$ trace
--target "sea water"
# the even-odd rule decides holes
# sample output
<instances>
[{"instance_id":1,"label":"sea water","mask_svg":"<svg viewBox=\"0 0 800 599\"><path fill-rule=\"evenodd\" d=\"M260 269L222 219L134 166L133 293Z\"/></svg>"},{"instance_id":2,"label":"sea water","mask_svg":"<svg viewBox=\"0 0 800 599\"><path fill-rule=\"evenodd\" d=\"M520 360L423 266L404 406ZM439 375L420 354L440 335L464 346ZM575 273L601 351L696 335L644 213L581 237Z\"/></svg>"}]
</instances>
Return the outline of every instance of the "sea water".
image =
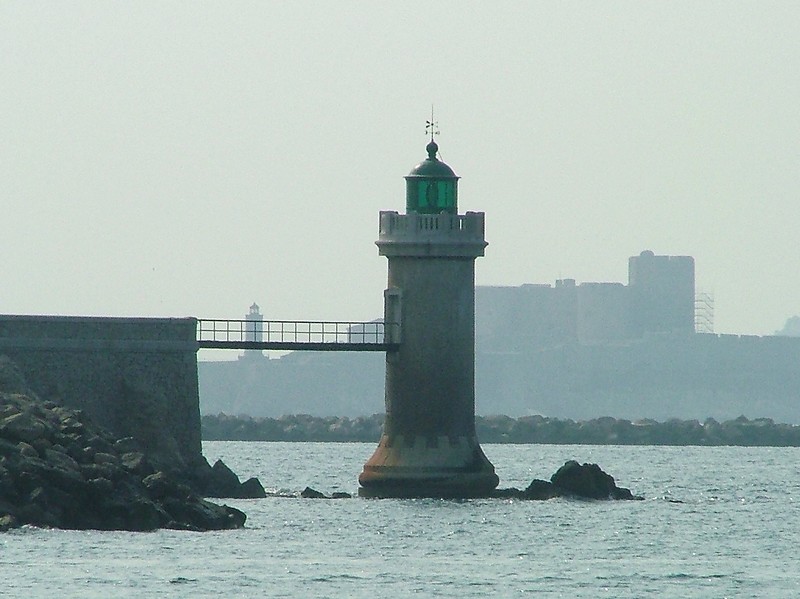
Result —
<instances>
[{"instance_id":1,"label":"sea water","mask_svg":"<svg viewBox=\"0 0 800 599\"><path fill-rule=\"evenodd\" d=\"M167 531L140 533L22 529L0 534L0 597L339 597L704 597L800 597L800 448L484 445L485 452L496 467L502 487L524 487L534 478L546 479L568 459L596 463L645 501L598 502L558 499L546 501L496 500L387 500L365 499L317 500L294 497L272 497L256 500L224 500L248 513L244 530L202 533ZM204 451L210 461L220 457L242 477L257 476L271 492L291 494L310 486L326 493L341 491L357 494L357 477L374 444L205 442Z\"/></svg>"}]
</instances>

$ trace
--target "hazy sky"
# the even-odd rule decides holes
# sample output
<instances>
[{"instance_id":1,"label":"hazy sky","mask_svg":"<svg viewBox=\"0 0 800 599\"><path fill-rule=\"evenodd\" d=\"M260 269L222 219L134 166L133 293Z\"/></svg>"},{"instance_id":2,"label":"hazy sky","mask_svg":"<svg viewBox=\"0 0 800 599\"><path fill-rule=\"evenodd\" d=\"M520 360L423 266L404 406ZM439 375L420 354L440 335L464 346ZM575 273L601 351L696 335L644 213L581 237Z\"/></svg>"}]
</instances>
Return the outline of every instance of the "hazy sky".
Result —
<instances>
[{"instance_id":1,"label":"hazy sky","mask_svg":"<svg viewBox=\"0 0 800 599\"><path fill-rule=\"evenodd\" d=\"M271 319L370 319L381 315L387 264L374 247L380 209L404 209L404 175L425 156L425 121L435 103L441 156L461 177L459 209L486 211L488 249L477 263L477 284L512 285L570 277L580 281L627 281L627 258L643 250L696 257L698 289L715 294L717 332L767 334L800 311L800 2L414 2L150 2L47 2L5 0L0 3L0 313L157 316L242 317L254 300Z\"/></svg>"}]
</instances>

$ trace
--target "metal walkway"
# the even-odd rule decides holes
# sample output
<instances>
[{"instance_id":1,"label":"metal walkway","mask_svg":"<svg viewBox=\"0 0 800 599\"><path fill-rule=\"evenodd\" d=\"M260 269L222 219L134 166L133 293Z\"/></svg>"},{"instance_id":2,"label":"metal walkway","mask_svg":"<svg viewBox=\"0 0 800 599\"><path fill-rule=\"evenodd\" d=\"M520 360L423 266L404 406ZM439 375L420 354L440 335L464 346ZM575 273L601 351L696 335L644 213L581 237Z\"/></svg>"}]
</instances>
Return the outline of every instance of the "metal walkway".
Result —
<instances>
[{"instance_id":1,"label":"metal walkway","mask_svg":"<svg viewBox=\"0 0 800 599\"><path fill-rule=\"evenodd\" d=\"M197 319L197 342L200 349L306 350L315 351L397 351L399 342L389 342L388 339L399 340L399 325L392 324L388 327L382 322L350 322L241 320Z\"/></svg>"}]
</instances>

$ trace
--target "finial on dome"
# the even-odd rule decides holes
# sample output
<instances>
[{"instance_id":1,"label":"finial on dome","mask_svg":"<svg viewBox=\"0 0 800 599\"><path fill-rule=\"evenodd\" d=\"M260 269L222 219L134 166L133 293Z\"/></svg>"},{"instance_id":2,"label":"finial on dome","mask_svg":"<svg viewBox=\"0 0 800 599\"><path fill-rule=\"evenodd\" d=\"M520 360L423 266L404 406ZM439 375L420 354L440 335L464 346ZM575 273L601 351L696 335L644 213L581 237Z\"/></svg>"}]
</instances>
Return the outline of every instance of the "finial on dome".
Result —
<instances>
[{"instance_id":1,"label":"finial on dome","mask_svg":"<svg viewBox=\"0 0 800 599\"><path fill-rule=\"evenodd\" d=\"M439 134L438 122L434 120L434 109L432 104L431 111L431 119L426 121L426 134L430 134L430 142L427 144L426 149L429 159L435 160L438 152L438 146L434 140L434 136Z\"/></svg>"},{"instance_id":2,"label":"finial on dome","mask_svg":"<svg viewBox=\"0 0 800 599\"><path fill-rule=\"evenodd\" d=\"M433 160L437 160L438 146L435 141L431 140L426 146L426 150L428 154L428 159Z\"/></svg>"}]
</instances>

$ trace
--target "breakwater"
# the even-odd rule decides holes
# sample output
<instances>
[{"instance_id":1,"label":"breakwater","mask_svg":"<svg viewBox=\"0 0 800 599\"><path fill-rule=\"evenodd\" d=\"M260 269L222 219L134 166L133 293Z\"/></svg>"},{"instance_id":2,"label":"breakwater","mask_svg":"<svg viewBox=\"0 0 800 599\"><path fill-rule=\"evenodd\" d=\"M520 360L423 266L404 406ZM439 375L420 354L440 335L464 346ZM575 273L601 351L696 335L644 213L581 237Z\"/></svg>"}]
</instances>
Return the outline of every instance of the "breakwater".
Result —
<instances>
[{"instance_id":1,"label":"breakwater","mask_svg":"<svg viewBox=\"0 0 800 599\"><path fill-rule=\"evenodd\" d=\"M131 437L119 439L94 423L81 410L73 410L32 396L21 376L6 364L0 371L0 532L26 524L42 527L145 531L166 528L197 531L236 528L243 526L246 516L237 509L217 505L204 500L188 486L153 465L140 445Z\"/></svg>"},{"instance_id":2,"label":"breakwater","mask_svg":"<svg viewBox=\"0 0 800 599\"><path fill-rule=\"evenodd\" d=\"M536 414L581 420L611 416L635 421L646 418L664 422L672 418L726 421L744 415L751 419L771 418L776 422L800 424L800 338L771 336L763 337L706 334L650 336L625 342L584 345L576 343L543 347L536 345L530 336L519 335L511 339L488 338L481 334L480 310L476 307L476 413L481 415L506 414L515 417ZM235 361L198 363L201 414L245 414L277 418L286 413L354 417L381 411L384 397L385 357L377 353L293 352L278 359L268 359L255 352Z\"/></svg>"},{"instance_id":3,"label":"breakwater","mask_svg":"<svg viewBox=\"0 0 800 599\"><path fill-rule=\"evenodd\" d=\"M11 361L35 394L66 407L83 410L94 421L120 437L134 437L158 466L166 468L193 469L202 465L196 354L196 320L192 318L120 318L0 315L0 355Z\"/></svg>"},{"instance_id":4,"label":"breakwater","mask_svg":"<svg viewBox=\"0 0 800 599\"><path fill-rule=\"evenodd\" d=\"M673 419L661 422L650 420L635 421L611 418L601 418L582 421L534 416L515 418L504 416L476 416L477 437L484 443L618 445L768 446L785 447L800 447L800 426L777 423L770 419L749 419L742 417L721 422L710 418L703 421ZM289 415L276 418L241 416L219 414L201 416L202 436L204 440L322 442L373 442L380 437L384 414L352 418L340 417L316 417L308 415Z\"/></svg>"}]
</instances>

